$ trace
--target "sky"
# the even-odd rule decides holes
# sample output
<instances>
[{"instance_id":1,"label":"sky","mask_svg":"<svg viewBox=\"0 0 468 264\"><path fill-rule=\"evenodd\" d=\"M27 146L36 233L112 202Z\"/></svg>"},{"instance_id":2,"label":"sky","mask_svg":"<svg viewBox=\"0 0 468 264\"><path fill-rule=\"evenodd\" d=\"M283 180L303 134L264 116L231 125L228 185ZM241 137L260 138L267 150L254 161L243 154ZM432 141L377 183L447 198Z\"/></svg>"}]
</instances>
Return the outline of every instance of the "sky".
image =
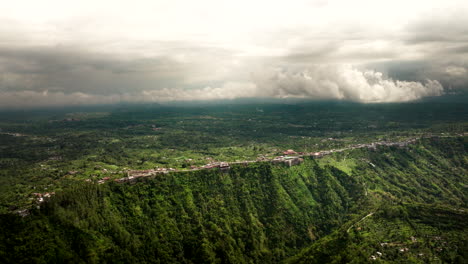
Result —
<instances>
[{"instance_id":1,"label":"sky","mask_svg":"<svg viewBox=\"0 0 468 264\"><path fill-rule=\"evenodd\" d=\"M311 0L307 1L243 0L232 1L214 0L183 1L177 0L116 0L108 1L26 0L2 1L0 12L0 107L7 108L129 102L157 102L230 99L239 98L300 98L316 100L333 99L369 103L414 101L428 96L438 96L468 88L468 1L411 0L373 1L364 0L340 1Z\"/></svg>"}]
</instances>

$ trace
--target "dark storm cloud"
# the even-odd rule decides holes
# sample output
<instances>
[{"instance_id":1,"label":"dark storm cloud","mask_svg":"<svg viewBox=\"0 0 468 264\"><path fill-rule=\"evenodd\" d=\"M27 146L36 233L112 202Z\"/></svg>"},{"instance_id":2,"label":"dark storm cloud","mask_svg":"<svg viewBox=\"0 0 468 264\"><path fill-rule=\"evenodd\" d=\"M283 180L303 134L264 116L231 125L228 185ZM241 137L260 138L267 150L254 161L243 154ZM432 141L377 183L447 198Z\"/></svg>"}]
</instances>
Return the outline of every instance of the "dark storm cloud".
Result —
<instances>
[{"instance_id":1,"label":"dark storm cloud","mask_svg":"<svg viewBox=\"0 0 468 264\"><path fill-rule=\"evenodd\" d=\"M448 51L455 54L468 54L468 45L463 45L465 44L461 45L457 47L453 48L449 48Z\"/></svg>"},{"instance_id":2,"label":"dark storm cloud","mask_svg":"<svg viewBox=\"0 0 468 264\"><path fill-rule=\"evenodd\" d=\"M36 91L53 90L59 90L66 93L79 92L85 92L95 94L103 94L122 91L130 92L148 89L160 89L167 87L182 85L187 78L188 74L194 71L191 62L184 62L168 56L142 57L121 56L117 54L109 54L87 51L78 47L59 47L24 47L20 48L8 47L0 47L1 76L0 85L3 91L22 90L32 90ZM172 49L171 55L190 52L204 52L203 48L190 48L180 47ZM209 50L213 56L222 57L223 51ZM20 83L8 82L8 79L18 79Z\"/></svg>"},{"instance_id":3,"label":"dark storm cloud","mask_svg":"<svg viewBox=\"0 0 468 264\"><path fill-rule=\"evenodd\" d=\"M434 15L429 14L419 19L408 24L404 29L400 38L409 50L414 50L422 55L414 59L396 58L390 61L376 62L367 64L368 67L374 68L386 73L390 77L401 80L416 81L420 81L428 79L435 79L448 89L468 89L468 18L466 15L466 8L460 7L460 10L451 10L445 13Z\"/></svg>"},{"instance_id":4,"label":"dark storm cloud","mask_svg":"<svg viewBox=\"0 0 468 264\"><path fill-rule=\"evenodd\" d=\"M141 101L191 100L248 97L289 97L351 100L361 102L381 102L414 100L424 96L441 95L447 89L463 89L468 87L468 20L466 4L458 0L454 2L416 0L411 2L400 0L382 3L368 0L344 1L298 1L293 4L287 2L249 1L224 2L208 0L195 3L172 1L163 5L157 1L143 1L139 6L127 0L113 6L111 2L79 1L69 8L59 1L44 0L54 6L61 6L61 10L52 10L37 3L31 4L34 8L26 10L12 2L4 6L4 17L0 17L0 105L38 105L80 103L108 103L116 100Z\"/></svg>"},{"instance_id":5,"label":"dark storm cloud","mask_svg":"<svg viewBox=\"0 0 468 264\"><path fill-rule=\"evenodd\" d=\"M461 9L446 13L432 16L429 14L421 19L408 24L405 30L406 35L403 40L410 44L417 44L435 42L443 42L448 44L457 43L466 43L468 40L468 18L465 11L462 7Z\"/></svg>"},{"instance_id":6,"label":"dark storm cloud","mask_svg":"<svg viewBox=\"0 0 468 264\"><path fill-rule=\"evenodd\" d=\"M3 89L8 90L21 90L26 88L30 90L42 90L51 89L60 90L66 92L92 92L98 94L115 91L122 87L122 85L129 85L128 79L130 73L135 76L151 73L155 74L152 78L158 80L162 86L174 75L183 71L175 63L166 58L142 59L122 60L109 56L59 48L48 48L14 49L0 49L0 59L3 63L2 71L4 78L15 76L27 83L32 79L35 84L28 84L27 88L19 85L0 83ZM133 83L133 89L143 88L148 85L146 78L141 79L138 83Z\"/></svg>"}]
</instances>

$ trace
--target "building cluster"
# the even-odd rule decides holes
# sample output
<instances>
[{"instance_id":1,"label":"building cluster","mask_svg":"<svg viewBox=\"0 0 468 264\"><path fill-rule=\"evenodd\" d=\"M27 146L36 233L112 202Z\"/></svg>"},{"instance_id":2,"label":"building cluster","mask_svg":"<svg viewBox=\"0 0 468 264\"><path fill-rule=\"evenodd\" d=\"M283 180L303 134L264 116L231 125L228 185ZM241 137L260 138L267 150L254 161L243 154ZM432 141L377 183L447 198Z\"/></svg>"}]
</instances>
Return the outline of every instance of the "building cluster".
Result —
<instances>
[{"instance_id":1,"label":"building cluster","mask_svg":"<svg viewBox=\"0 0 468 264\"><path fill-rule=\"evenodd\" d=\"M13 136L14 137L21 137L26 135L19 133L17 133L1 132L0 134Z\"/></svg>"},{"instance_id":2,"label":"building cluster","mask_svg":"<svg viewBox=\"0 0 468 264\"><path fill-rule=\"evenodd\" d=\"M155 168L157 169L139 170L127 170L127 177L116 179L114 181L119 183L124 182L130 182L135 180L139 178L146 177L154 176L160 174L165 174L171 172L175 172L182 171L172 168ZM216 162L212 163L209 163L200 167L194 166L190 167L189 171L218 168L222 170L226 170L230 169L230 164L226 162ZM100 183L104 178L97 182ZM111 179L108 176L107 178Z\"/></svg>"},{"instance_id":3,"label":"building cluster","mask_svg":"<svg viewBox=\"0 0 468 264\"><path fill-rule=\"evenodd\" d=\"M291 149L286 150L282 152L284 155L276 157L272 159L264 156L259 156L256 160L250 161L242 161L227 163L229 162L216 162L211 158L205 158L211 162L199 167L192 164L188 170L191 171L219 168L221 170L226 170L230 169L230 165L237 164L246 164L258 162L270 162L274 164L284 164L289 167L301 164L304 160L304 157L307 156L319 158L337 152L341 152L352 149L363 148L375 149L379 146L394 146L403 147L413 143L417 140L415 139L407 139L409 140L398 142L380 142L365 144L359 144L351 146L347 148L327 150L323 151L306 153L301 152L297 152ZM117 182L128 182L143 177L148 177L171 172L175 172L182 171L172 168L155 168L157 169L141 170L127 170L127 177L120 178L113 181ZM105 177L97 182L101 184L109 180L109 177ZM191 159L187 160L191 162Z\"/></svg>"},{"instance_id":4,"label":"building cluster","mask_svg":"<svg viewBox=\"0 0 468 264\"><path fill-rule=\"evenodd\" d=\"M301 157L297 156L279 156L270 161L274 164L284 164L290 167L293 166L298 165L304 161L305 160Z\"/></svg>"},{"instance_id":5,"label":"building cluster","mask_svg":"<svg viewBox=\"0 0 468 264\"><path fill-rule=\"evenodd\" d=\"M75 118L68 118L61 120L64 122L70 122L81 121L81 119Z\"/></svg>"},{"instance_id":6,"label":"building cluster","mask_svg":"<svg viewBox=\"0 0 468 264\"><path fill-rule=\"evenodd\" d=\"M30 213L28 209L20 209L13 212L19 215L19 216L24 217L28 216Z\"/></svg>"},{"instance_id":7,"label":"building cluster","mask_svg":"<svg viewBox=\"0 0 468 264\"><path fill-rule=\"evenodd\" d=\"M410 144L411 144L415 143L417 139L416 138L412 138L404 141L394 142L389 142L385 141L381 142L377 142L366 144L359 144L351 146L350 149L363 148L375 149L379 146L389 146L404 147Z\"/></svg>"},{"instance_id":8,"label":"building cluster","mask_svg":"<svg viewBox=\"0 0 468 264\"><path fill-rule=\"evenodd\" d=\"M99 180L98 179L98 184L102 184L111 179L110 177L105 177L103 178Z\"/></svg>"},{"instance_id":9,"label":"building cluster","mask_svg":"<svg viewBox=\"0 0 468 264\"><path fill-rule=\"evenodd\" d=\"M158 127L154 124L150 125L142 124L137 124L135 125L130 125L126 127L123 128L126 129L130 129L141 128L145 128L150 127L151 129L151 130L155 131L159 131L163 128L159 127Z\"/></svg>"},{"instance_id":10,"label":"building cluster","mask_svg":"<svg viewBox=\"0 0 468 264\"><path fill-rule=\"evenodd\" d=\"M283 152L284 155L295 155L298 153L291 149L289 149Z\"/></svg>"},{"instance_id":11,"label":"building cluster","mask_svg":"<svg viewBox=\"0 0 468 264\"><path fill-rule=\"evenodd\" d=\"M416 142L417 139L413 138L414 139L409 139L404 141L394 142L387 142L385 141L381 142L377 142L365 144L359 144L353 145L349 147L340 149L334 149L323 151L307 153L303 153L297 152L302 156L323 157L323 156L338 152L342 152L346 150L349 150L363 148L367 148L372 150L376 150L378 146L388 146L405 147ZM286 151L284 152L282 153L286 153ZM287 151L288 153L290 150Z\"/></svg>"},{"instance_id":12,"label":"building cluster","mask_svg":"<svg viewBox=\"0 0 468 264\"><path fill-rule=\"evenodd\" d=\"M139 178L146 177L154 176L160 174L167 174L165 173L179 171L173 168L155 168L157 169L139 170L128 170L127 173L127 177L120 178L113 181L118 182L124 182L133 181Z\"/></svg>"},{"instance_id":13,"label":"building cluster","mask_svg":"<svg viewBox=\"0 0 468 264\"><path fill-rule=\"evenodd\" d=\"M224 169L228 169L230 168L230 164L226 162L212 162L214 163L210 163L198 168L196 166L194 170L201 169L210 169L215 168Z\"/></svg>"},{"instance_id":14,"label":"building cluster","mask_svg":"<svg viewBox=\"0 0 468 264\"><path fill-rule=\"evenodd\" d=\"M410 249L406 247L404 248L400 248L399 251L400 252L402 253L410 251L408 250Z\"/></svg>"},{"instance_id":15,"label":"building cluster","mask_svg":"<svg viewBox=\"0 0 468 264\"><path fill-rule=\"evenodd\" d=\"M81 119L75 118L64 118L66 119L56 120L49 120L48 123L63 122L74 122L81 121Z\"/></svg>"},{"instance_id":16,"label":"building cluster","mask_svg":"<svg viewBox=\"0 0 468 264\"><path fill-rule=\"evenodd\" d=\"M377 260L380 256L381 258L383 254L381 252L377 251L376 254L377 255L372 255L370 256L370 260Z\"/></svg>"},{"instance_id":17,"label":"building cluster","mask_svg":"<svg viewBox=\"0 0 468 264\"><path fill-rule=\"evenodd\" d=\"M44 199L49 198L53 195L55 195L55 192L47 192L45 193L33 193L34 198L31 198L36 200L36 202L40 203L44 202Z\"/></svg>"}]
</instances>

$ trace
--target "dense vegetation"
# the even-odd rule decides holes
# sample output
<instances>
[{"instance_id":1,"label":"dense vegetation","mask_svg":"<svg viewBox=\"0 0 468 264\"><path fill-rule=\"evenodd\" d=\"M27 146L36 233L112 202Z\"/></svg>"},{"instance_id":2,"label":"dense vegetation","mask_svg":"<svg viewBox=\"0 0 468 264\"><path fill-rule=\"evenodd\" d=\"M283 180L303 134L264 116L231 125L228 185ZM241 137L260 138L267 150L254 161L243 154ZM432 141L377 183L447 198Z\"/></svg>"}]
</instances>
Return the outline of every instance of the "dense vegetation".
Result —
<instances>
[{"instance_id":1,"label":"dense vegetation","mask_svg":"<svg viewBox=\"0 0 468 264\"><path fill-rule=\"evenodd\" d=\"M332 234L318 241L299 254L287 260L286 263L363 263L375 261L381 263L465 263L468 258L467 232L468 228L467 220L468 212L454 209L415 204L408 204L393 202L387 202L382 204L376 213L360 222L348 232L346 228L340 228Z\"/></svg>"},{"instance_id":2,"label":"dense vegetation","mask_svg":"<svg viewBox=\"0 0 468 264\"><path fill-rule=\"evenodd\" d=\"M100 185L73 180L48 201L25 217L9 214L0 215L0 263L76 262L101 263L274 263L285 261L293 263L362 262L372 261L373 254L381 262L389 261L422 263L433 262L467 262L467 187L467 152L468 142L466 136L425 139L404 148L380 147L376 150L360 149L339 153L320 159L307 159L300 166L288 167L266 163L233 166L228 172L215 170L176 173L144 178L135 183L110 183Z\"/></svg>"},{"instance_id":3,"label":"dense vegetation","mask_svg":"<svg viewBox=\"0 0 468 264\"><path fill-rule=\"evenodd\" d=\"M454 135L468 131L468 109L465 103L427 102L400 104L358 104L342 102L304 102L292 104L276 103L227 103L226 104L173 106L152 105L79 107L60 109L0 112L0 212L4 213L34 205L30 194L60 190L79 181L89 179L96 180L106 177L116 178L123 177L126 169L151 169L157 167L187 168L193 165L199 166L214 160L222 161L253 160L262 156L273 157L288 149L307 152L337 148L354 144L385 140L395 141L427 135Z\"/></svg>"},{"instance_id":4,"label":"dense vegetation","mask_svg":"<svg viewBox=\"0 0 468 264\"><path fill-rule=\"evenodd\" d=\"M369 203L362 213L363 217L342 226L329 235L321 239L299 254L287 260L287 263L360 263L371 261L405 263L466 263L468 256L468 230L467 163L466 151L467 143L466 138L457 140L434 139L427 143L404 150L400 149L393 149L381 152L370 159L376 166L368 169L361 167L359 170L369 188Z\"/></svg>"}]
</instances>

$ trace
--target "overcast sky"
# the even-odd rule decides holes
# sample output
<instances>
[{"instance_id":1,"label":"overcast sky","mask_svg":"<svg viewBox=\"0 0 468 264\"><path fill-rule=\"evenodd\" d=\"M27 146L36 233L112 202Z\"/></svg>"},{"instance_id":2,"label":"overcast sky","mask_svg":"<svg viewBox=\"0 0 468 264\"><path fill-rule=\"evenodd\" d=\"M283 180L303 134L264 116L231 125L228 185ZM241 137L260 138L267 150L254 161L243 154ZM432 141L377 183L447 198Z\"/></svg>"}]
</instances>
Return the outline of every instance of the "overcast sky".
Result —
<instances>
[{"instance_id":1,"label":"overcast sky","mask_svg":"<svg viewBox=\"0 0 468 264\"><path fill-rule=\"evenodd\" d=\"M397 0L389 1L332 1L318 0L302 1L248 0L226 1L216 0L180 1L176 0L128 1L15 0L2 2L0 10L0 107L18 107L79 104L110 103L122 101L142 101L203 100L250 97L340 99L361 102L395 102L415 100L427 96L436 96L468 87L468 1Z\"/></svg>"}]
</instances>

